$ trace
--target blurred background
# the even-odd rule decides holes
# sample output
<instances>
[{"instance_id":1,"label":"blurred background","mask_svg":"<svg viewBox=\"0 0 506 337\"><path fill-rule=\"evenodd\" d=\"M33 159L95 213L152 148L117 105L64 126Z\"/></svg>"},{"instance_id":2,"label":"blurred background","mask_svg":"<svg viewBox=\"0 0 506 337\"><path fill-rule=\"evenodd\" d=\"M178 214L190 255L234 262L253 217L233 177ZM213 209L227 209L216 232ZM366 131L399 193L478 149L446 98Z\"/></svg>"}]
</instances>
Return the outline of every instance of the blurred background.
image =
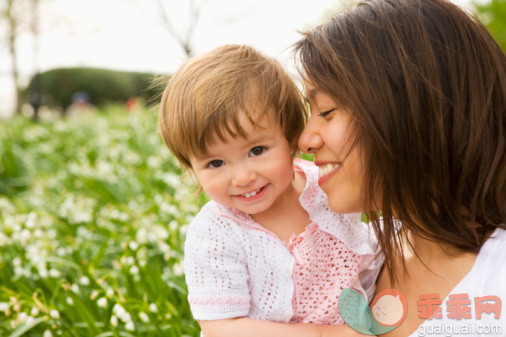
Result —
<instances>
[{"instance_id":1,"label":"blurred background","mask_svg":"<svg viewBox=\"0 0 506 337\"><path fill-rule=\"evenodd\" d=\"M157 0L91 0L87 1L67 0L3 0L1 23L0 61L3 66L0 75L0 116L6 116L21 111L23 103L29 102L28 93L20 93L21 107L16 104L16 87L22 90L26 88L35 74L53 69L73 67L88 67L148 73L169 74L179 67L187 57L226 43L242 43L251 44L270 55L286 59L290 53L286 50L298 37L297 30L308 28L323 20L325 16L341 5L331 0L302 1L270 0L245 1L222 0L189 0L179 1Z\"/></svg>"},{"instance_id":2,"label":"blurred background","mask_svg":"<svg viewBox=\"0 0 506 337\"><path fill-rule=\"evenodd\" d=\"M22 112L24 103L41 104L46 102L38 102L44 79L37 80L27 91L27 87L36 74L59 68L89 67L122 71L164 74L170 74L190 55L202 52L225 43L245 43L253 45L268 54L277 57L291 68L290 52L286 49L300 37L297 31L307 29L323 21L338 9L348 5L347 1L317 0L312 1L296 0L245 0L241 1L225 0L188 0L180 1L158 0L0 0L0 117ZM505 40L504 0L483 0L473 3L469 0L454 0L458 5L472 11L481 13L481 17L501 41Z\"/></svg>"},{"instance_id":3,"label":"blurred background","mask_svg":"<svg viewBox=\"0 0 506 337\"><path fill-rule=\"evenodd\" d=\"M349 3L329 0L85 0L0 0L0 336L98 336L199 336L200 331L190 312L182 267L184 238L187 226L206 199L188 177L181 178L179 166L163 144L157 130L157 101L166 79L189 57L226 43L247 43L280 60L287 70L295 75L290 46L301 37L296 31L312 28ZM454 0L458 5L478 15L504 49L506 45L506 0Z\"/></svg>"}]
</instances>

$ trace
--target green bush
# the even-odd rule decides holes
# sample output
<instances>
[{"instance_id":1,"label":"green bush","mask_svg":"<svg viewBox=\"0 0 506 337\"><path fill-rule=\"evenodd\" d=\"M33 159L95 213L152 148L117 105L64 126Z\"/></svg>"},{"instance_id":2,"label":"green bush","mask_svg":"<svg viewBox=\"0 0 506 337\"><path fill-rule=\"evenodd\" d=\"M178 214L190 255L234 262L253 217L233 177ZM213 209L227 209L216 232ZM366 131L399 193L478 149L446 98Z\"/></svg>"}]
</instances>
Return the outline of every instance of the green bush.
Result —
<instances>
[{"instance_id":1,"label":"green bush","mask_svg":"<svg viewBox=\"0 0 506 337\"><path fill-rule=\"evenodd\" d=\"M506 0L490 0L485 2L481 1L473 1L474 5L478 11L481 15L482 20L496 41L503 50L506 51Z\"/></svg>"},{"instance_id":2,"label":"green bush","mask_svg":"<svg viewBox=\"0 0 506 337\"><path fill-rule=\"evenodd\" d=\"M29 94L36 86L40 86L40 91L42 95L42 104L54 108L59 108L64 110L70 106L72 102L72 96L77 92L84 92L88 94L93 105L100 106L111 103L124 103L131 97L139 97L148 103L157 99L160 95L160 88L154 84L155 75L151 73L125 72L94 68L58 68L35 75L31 80L27 88Z\"/></svg>"}]
</instances>

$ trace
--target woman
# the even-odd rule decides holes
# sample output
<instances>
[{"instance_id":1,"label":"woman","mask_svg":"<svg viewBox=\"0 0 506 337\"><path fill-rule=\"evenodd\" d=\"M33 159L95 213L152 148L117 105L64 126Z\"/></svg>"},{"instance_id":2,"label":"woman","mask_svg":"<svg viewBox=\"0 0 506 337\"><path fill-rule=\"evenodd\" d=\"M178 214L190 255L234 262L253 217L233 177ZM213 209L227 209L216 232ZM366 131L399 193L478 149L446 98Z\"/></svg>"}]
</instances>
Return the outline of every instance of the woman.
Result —
<instances>
[{"instance_id":1,"label":"woman","mask_svg":"<svg viewBox=\"0 0 506 337\"><path fill-rule=\"evenodd\" d=\"M505 139L506 117L506 57L484 27L453 4L442 0L371 0L334 17L327 23L307 33L295 47L301 62L307 98L311 107L311 117L299 141L301 151L313 153L323 175L319 182L328 197L330 207L337 213L366 212L372 221L385 258L384 267L378 279L376 293L388 288L398 289L407 297L407 314L402 324L386 336L401 336L446 333L449 326L454 334L480 335L484 326L496 328L486 336L506 334L506 311L496 317L490 308L500 309L500 298L506 304L506 183ZM482 312L488 302L488 313ZM482 296L494 296L485 301Z\"/></svg>"}]
</instances>

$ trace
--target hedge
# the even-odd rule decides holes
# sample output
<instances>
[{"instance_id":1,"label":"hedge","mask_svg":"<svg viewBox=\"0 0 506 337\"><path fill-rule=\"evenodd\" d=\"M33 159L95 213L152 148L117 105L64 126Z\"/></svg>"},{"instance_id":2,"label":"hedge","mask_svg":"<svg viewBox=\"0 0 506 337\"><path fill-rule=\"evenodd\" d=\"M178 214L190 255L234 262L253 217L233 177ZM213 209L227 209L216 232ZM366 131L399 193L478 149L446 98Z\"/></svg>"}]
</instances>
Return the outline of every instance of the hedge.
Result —
<instances>
[{"instance_id":1,"label":"hedge","mask_svg":"<svg viewBox=\"0 0 506 337\"><path fill-rule=\"evenodd\" d=\"M73 95L78 92L85 92L89 97L92 104L98 106L110 103L124 103L131 97L141 97L145 102L150 103L159 99L161 91L161 81L155 81L156 75L152 73L126 72L95 68L58 68L35 75L31 80L27 88L27 93L26 97L30 97L30 93L38 86L42 95L42 104L54 108L59 108L65 110L71 105Z\"/></svg>"}]
</instances>

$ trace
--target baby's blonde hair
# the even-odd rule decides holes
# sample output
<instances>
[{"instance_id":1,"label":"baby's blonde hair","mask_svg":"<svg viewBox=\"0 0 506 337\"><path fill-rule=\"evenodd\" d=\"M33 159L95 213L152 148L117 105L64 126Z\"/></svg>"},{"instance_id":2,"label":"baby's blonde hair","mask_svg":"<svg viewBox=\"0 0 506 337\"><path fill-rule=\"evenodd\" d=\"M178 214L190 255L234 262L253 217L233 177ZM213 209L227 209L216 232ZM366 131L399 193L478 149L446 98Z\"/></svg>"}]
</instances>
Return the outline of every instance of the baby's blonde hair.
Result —
<instances>
[{"instance_id":1,"label":"baby's blonde hair","mask_svg":"<svg viewBox=\"0 0 506 337\"><path fill-rule=\"evenodd\" d=\"M164 92L160 107L158 122L163 139L170 151L176 156L183 168L191 169L190 157L205 155L209 144L215 140L215 135L224 142L226 135L246 137L244 131L239 122L239 112L243 111L255 127L268 110L272 107L276 114L276 118L287 140L293 147L293 156L295 155L297 141L307 119L307 113L299 91L289 76L277 61L262 54L253 48L245 45L224 45L189 60L172 76Z\"/></svg>"}]
</instances>

